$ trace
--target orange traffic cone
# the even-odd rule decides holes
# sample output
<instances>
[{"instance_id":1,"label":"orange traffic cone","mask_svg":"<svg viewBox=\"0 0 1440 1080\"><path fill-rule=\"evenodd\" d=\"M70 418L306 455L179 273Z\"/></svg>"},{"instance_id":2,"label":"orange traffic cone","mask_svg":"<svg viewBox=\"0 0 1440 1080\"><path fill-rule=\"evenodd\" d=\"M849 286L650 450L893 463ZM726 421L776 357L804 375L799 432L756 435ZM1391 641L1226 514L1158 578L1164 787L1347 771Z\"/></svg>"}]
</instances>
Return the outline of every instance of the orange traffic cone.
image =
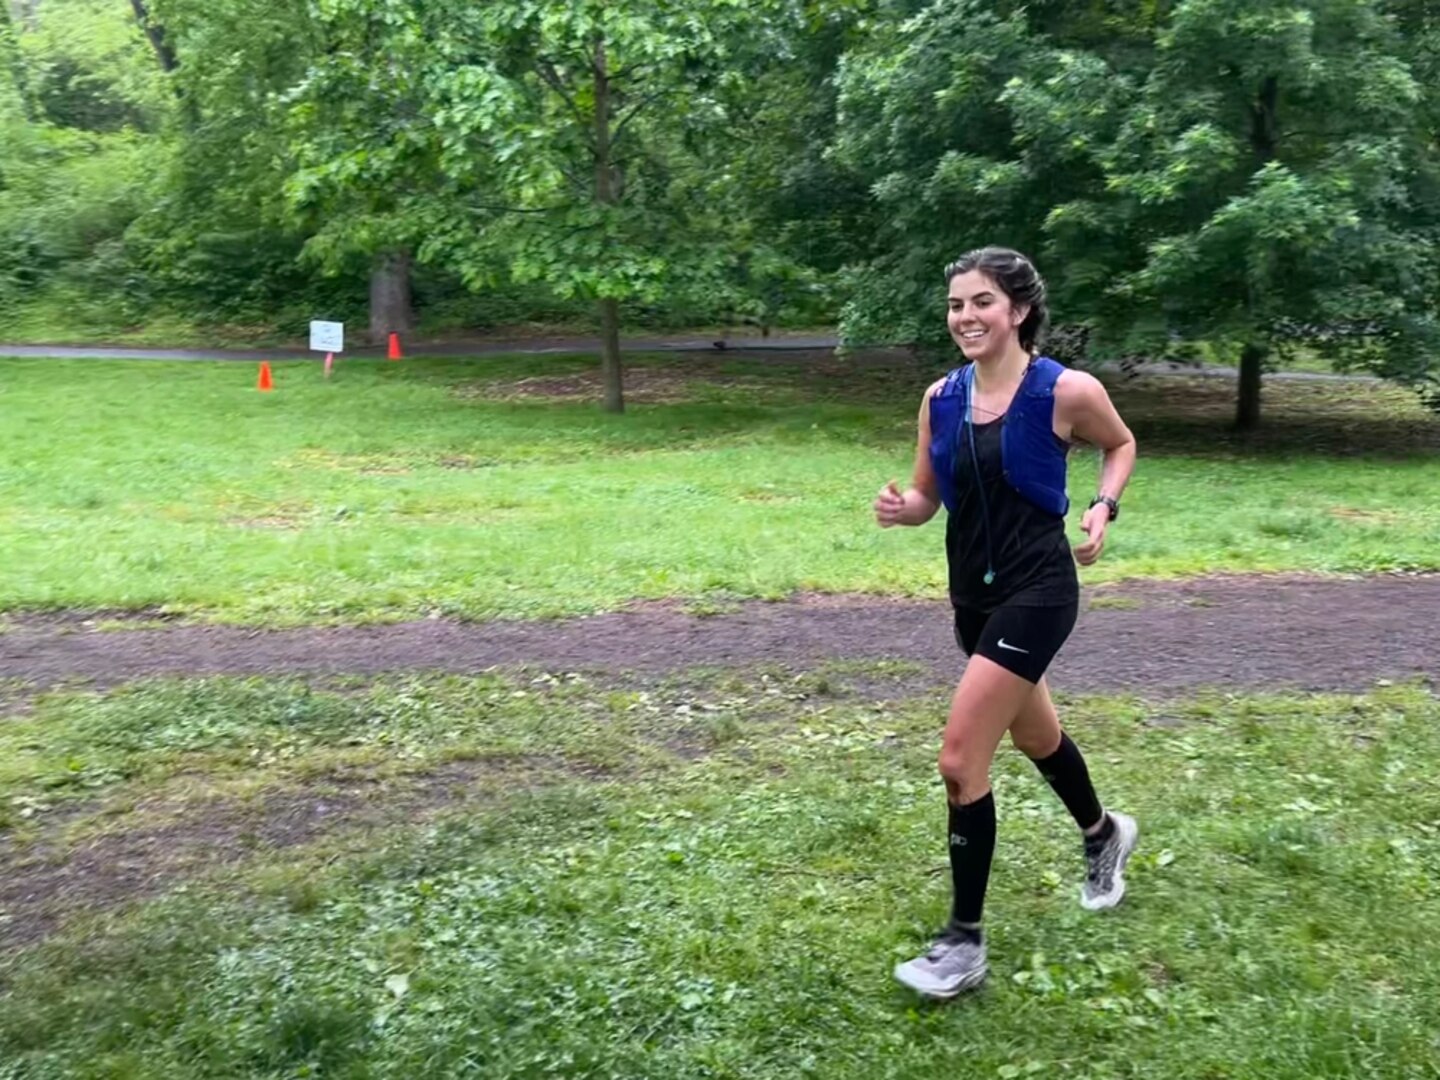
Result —
<instances>
[{"instance_id":1,"label":"orange traffic cone","mask_svg":"<svg viewBox=\"0 0 1440 1080\"><path fill-rule=\"evenodd\" d=\"M273 390L273 382L271 370L269 362L260 362L258 382L257 386L258 390L267 392Z\"/></svg>"},{"instance_id":2,"label":"orange traffic cone","mask_svg":"<svg viewBox=\"0 0 1440 1080\"><path fill-rule=\"evenodd\" d=\"M395 332L391 332L389 335L388 359L394 361L402 359L403 355L399 335Z\"/></svg>"}]
</instances>

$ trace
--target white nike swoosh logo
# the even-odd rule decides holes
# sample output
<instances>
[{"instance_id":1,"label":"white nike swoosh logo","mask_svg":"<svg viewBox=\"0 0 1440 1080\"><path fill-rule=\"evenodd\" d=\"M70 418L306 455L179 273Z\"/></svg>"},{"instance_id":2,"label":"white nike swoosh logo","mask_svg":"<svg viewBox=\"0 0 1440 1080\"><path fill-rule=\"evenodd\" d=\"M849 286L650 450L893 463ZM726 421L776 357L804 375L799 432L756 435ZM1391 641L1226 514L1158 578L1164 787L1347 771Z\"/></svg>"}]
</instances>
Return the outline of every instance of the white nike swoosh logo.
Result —
<instances>
[{"instance_id":1,"label":"white nike swoosh logo","mask_svg":"<svg viewBox=\"0 0 1440 1080\"><path fill-rule=\"evenodd\" d=\"M1014 651L1028 655L1030 651L1006 643L1002 636L998 643L998 648Z\"/></svg>"}]
</instances>

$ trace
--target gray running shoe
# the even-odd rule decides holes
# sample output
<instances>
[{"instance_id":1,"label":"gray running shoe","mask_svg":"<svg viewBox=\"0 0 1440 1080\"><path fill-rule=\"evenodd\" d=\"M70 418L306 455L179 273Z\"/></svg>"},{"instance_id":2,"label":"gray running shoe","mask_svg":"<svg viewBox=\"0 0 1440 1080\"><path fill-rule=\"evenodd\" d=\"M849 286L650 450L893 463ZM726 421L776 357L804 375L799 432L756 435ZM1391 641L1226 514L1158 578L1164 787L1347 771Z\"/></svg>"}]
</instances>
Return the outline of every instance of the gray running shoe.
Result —
<instances>
[{"instance_id":1,"label":"gray running shoe","mask_svg":"<svg viewBox=\"0 0 1440 1080\"><path fill-rule=\"evenodd\" d=\"M977 941L966 935L948 929L940 935L925 954L897 966L894 971L895 979L928 998L946 1000L979 985L987 974L986 948L982 940Z\"/></svg>"},{"instance_id":2,"label":"gray running shoe","mask_svg":"<svg viewBox=\"0 0 1440 1080\"><path fill-rule=\"evenodd\" d=\"M1126 888L1123 871L1138 841L1138 826L1134 819L1122 813L1110 811L1109 816L1114 824L1114 829L1109 839L1097 848L1086 850L1087 877L1081 891L1081 905L1088 910L1101 910L1115 907L1124 896Z\"/></svg>"}]
</instances>

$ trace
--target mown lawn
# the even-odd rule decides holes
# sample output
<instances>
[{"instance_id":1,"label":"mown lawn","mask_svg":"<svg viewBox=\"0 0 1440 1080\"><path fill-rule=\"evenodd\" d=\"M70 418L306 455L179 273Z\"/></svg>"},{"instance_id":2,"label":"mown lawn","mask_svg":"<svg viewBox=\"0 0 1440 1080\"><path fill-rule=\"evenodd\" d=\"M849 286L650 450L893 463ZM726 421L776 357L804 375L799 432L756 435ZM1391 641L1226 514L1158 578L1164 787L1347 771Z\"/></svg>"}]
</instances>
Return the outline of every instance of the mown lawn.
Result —
<instances>
[{"instance_id":1,"label":"mown lawn","mask_svg":"<svg viewBox=\"0 0 1440 1080\"><path fill-rule=\"evenodd\" d=\"M701 604L811 590L942 594L941 524L922 530L875 530L868 504L883 481L908 474L918 396L932 373L915 363L828 363L641 356L630 370L635 400L626 416L608 416L577 391L594 362L580 357L496 358L467 361L345 362L329 384L314 364L276 364L277 392L256 393L253 364L0 360L0 542L0 610L39 608L162 609L208 619L272 623L390 619L437 613L479 618L549 615L614 608L637 598L678 597ZM1141 464L1103 562L1084 579L1256 570L1356 571L1440 567L1440 501L1434 494L1440 423L1403 392L1360 384L1273 384L1267 388L1268 432L1245 441L1227 433L1230 387L1203 378L1118 383L1114 392L1141 439ZM1093 489L1095 456L1077 455L1071 491L1082 507Z\"/></svg>"}]
</instances>

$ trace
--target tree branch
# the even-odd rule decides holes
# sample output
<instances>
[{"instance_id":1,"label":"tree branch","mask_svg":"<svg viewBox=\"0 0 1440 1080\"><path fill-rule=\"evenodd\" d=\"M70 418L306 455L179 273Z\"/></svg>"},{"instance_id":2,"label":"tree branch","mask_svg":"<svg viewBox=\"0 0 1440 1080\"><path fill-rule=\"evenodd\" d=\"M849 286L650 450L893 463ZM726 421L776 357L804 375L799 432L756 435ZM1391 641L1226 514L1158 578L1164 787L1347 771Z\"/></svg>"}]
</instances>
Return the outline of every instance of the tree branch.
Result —
<instances>
[{"instance_id":1,"label":"tree branch","mask_svg":"<svg viewBox=\"0 0 1440 1080\"><path fill-rule=\"evenodd\" d=\"M589 193L591 186L591 181L589 178L577 176L572 170L565 166L557 164L557 168L578 191L584 193Z\"/></svg>"},{"instance_id":2,"label":"tree branch","mask_svg":"<svg viewBox=\"0 0 1440 1080\"><path fill-rule=\"evenodd\" d=\"M647 105L665 95L668 91L660 90L644 96L630 108L619 118L614 129L612 140L612 145L618 142L627 124Z\"/></svg>"},{"instance_id":3,"label":"tree branch","mask_svg":"<svg viewBox=\"0 0 1440 1080\"><path fill-rule=\"evenodd\" d=\"M579 107L573 96L566 88L556 69L552 60L544 57L538 57L536 63L536 69L542 78L551 89L561 96L583 128L588 128L591 121Z\"/></svg>"},{"instance_id":4,"label":"tree branch","mask_svg":"<svg viewBox=\"0 0 1440 1080\"><path fill-rule=\"evenodd\" d=\"M643 72L654 68L659 65L653 63L641 63L622 68L612 72L610 78L615 82L620 82L631 78L638 72Z\"/></svg>"},{"instance_id":5,"label":"tree branch","mask_svg":"<svg viewBox=\"0 0 1440 1080\"><path fill-rule=\"evenodd\" d=\"M559 204L549 207L527 208L486 204L473 204L466 208L472 213L478 214L483 212L488 213L543 214L548 214L571 208L569 204Z\"/></svg>"},{"instance_id":6,"label":"tree branch","mask_svg":"<svg viewBox=\"0 0 1440 1080\"><path fill-rule=\"evenodd\" d=\"M1278 142L1297 137L1317 137L1328 141L1343 138L1346 133L1336 132L1301 130L1292 130L1277 133L1274 139Z\"/></svg>"}]
</instances>

